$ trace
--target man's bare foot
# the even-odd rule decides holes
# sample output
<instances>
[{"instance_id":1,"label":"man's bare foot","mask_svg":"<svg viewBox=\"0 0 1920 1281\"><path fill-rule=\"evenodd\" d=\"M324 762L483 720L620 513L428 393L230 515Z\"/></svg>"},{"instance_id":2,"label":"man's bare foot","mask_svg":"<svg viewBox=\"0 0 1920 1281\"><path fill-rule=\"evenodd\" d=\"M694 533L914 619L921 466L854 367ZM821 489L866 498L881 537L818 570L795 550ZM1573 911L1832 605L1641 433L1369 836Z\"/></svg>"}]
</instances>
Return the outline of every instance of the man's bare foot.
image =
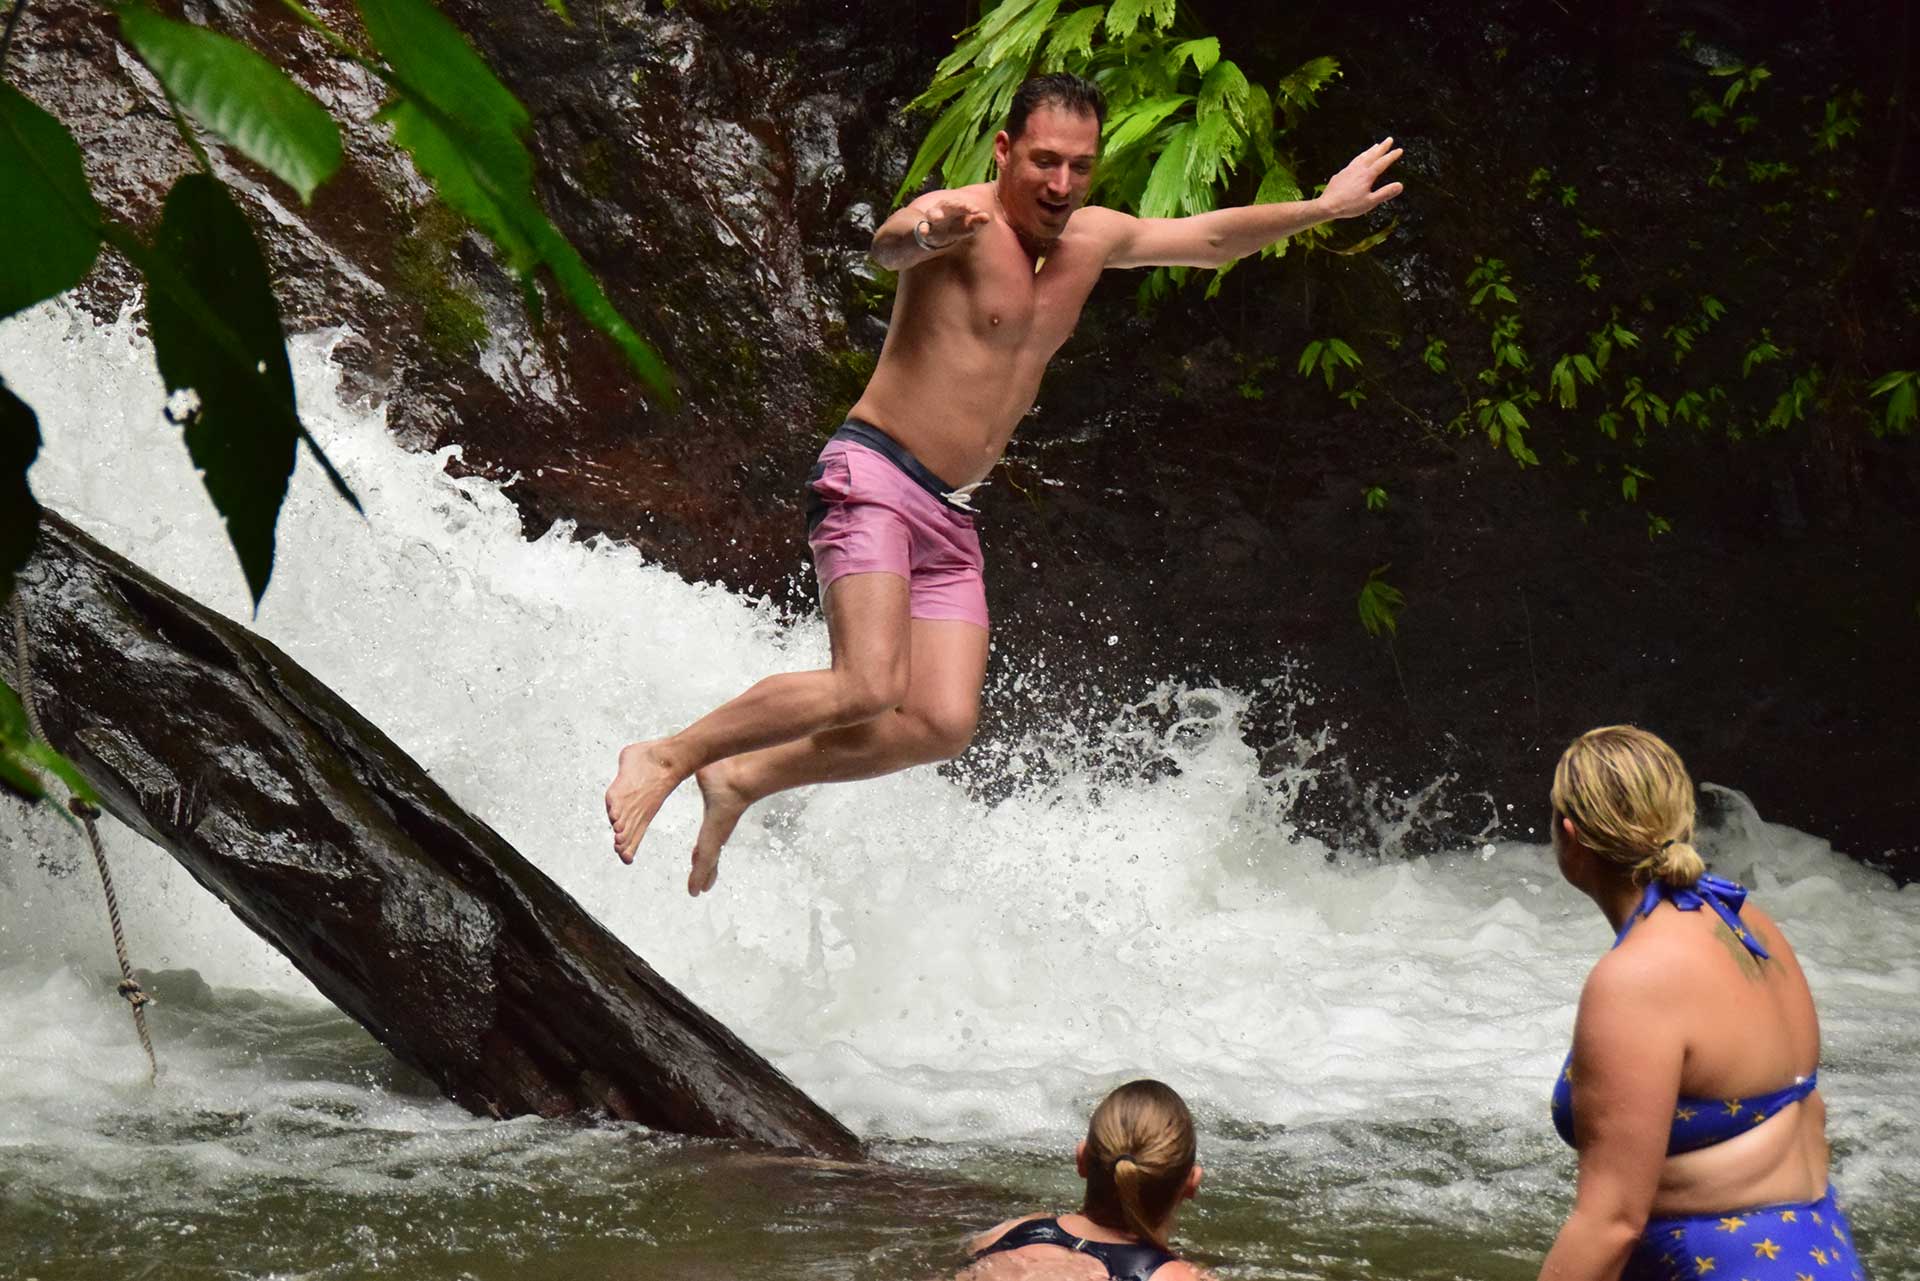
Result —
<instances>
[{"instance_id":1,"label":"man's bare foot","mask_svg":"<svg viewBox=\"0 0 1920 1281\"><path fill-rule=\"evenodd\" d=\"M718 862L722 847L734 830L741 816L752 801L736 784L730 762L722 761L698 771L695 776L705 801L703 819L692 856L688 887L690 895L697 896L713 887L717 879Z\"/></svg>"},{"instance_id":2,"label":"man's bare foot","mask_svg":"<svg viewBox=\"0 0 1920 1281\"><path fill-rule=\"evenodd\" d=\"M686 776L671 763L662 749L665 739L626 745L620 752L617 773L605 796L607 814L613 831L615 852L624 863L631 863L640 841L664 801Z\"/></svg>"}]
</instances>

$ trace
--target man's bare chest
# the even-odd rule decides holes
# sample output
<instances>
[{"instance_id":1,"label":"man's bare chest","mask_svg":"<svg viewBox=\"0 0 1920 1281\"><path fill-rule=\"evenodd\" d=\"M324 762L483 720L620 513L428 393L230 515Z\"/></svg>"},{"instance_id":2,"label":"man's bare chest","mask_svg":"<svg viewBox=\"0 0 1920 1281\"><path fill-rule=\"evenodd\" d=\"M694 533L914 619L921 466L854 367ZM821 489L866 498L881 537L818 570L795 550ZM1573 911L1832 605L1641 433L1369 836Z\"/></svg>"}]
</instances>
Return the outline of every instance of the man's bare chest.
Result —
<instances>
[{"instance_id":1,"label":"man's bare chest","mask_svg":"<svg viewBox=\"0 0 1920 1281\"><path fill-rule=\"evenodd\" d=\"M1066 261L1043 259L1037 264L1022 254L979 265L970 284L968 304L970 324L980 339L995 346L1030 349L1043 356L1052 354L1073 333L1097 273L1064 254Z\"/></svg>"}]
</instances>

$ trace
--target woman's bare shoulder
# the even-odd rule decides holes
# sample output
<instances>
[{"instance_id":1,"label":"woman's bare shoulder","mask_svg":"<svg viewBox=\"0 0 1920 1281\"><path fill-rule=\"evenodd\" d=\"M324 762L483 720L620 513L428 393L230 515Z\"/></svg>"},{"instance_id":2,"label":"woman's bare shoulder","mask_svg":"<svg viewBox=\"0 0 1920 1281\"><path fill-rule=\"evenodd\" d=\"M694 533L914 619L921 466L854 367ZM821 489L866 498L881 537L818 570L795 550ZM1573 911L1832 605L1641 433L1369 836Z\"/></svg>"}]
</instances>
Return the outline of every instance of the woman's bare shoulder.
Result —
<instances>
[{"instance_id":1,"label":"woman's bare shoulder","mask_svg":"<svg viewBox=\"0 0 1920 1281\"><path fill-rule=\"evenodd\" d=\"M1151 1281L1215 1281L1214 1275L1185 1260L1176 1259L1160 1266L1151 1274Z\"/></svg>"}]
</instances>

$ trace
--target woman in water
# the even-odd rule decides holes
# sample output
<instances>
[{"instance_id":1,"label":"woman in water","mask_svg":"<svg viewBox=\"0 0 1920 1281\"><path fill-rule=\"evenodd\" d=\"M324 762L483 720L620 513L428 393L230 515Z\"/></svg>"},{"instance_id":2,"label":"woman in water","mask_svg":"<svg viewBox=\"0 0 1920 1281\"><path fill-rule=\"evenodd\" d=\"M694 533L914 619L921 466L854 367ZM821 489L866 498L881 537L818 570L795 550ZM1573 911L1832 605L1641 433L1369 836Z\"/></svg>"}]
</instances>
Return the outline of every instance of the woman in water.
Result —
<instances>
[{"instance_id":1,"label":"woman in water","mask_svg":"<svg viewBox=\"0 0 1920 1281\"><path fill-rule=\"evenodd\" d=\"M1685 766L1665 741L1632 726L1614 726L1584 733L1561 756L1552 786L1552 839L1562 876L1592 899L1618 932L1615 945L1593 968L1581 996L1571 1052L1553 1091L1553 1119L1562 1137L1579 1151L1575 1205L1544 1263L1541 1281L1861 1281L1865 1274L1829 1181L1824 1102L1815 1089L1820 1035L1813 1001L1794 952L1772 919L1749 902L1742 887L1709 875L1693 845L1695 794Z\"/></svg>"},{"instance_id":2,"label":"woman in water","mask_svg":"<svg viewBox=\"0 0 1920 1281\"><path fill-rule=\"evenodd\" d=\"M1148 1281L1197 1281L1205 1275L1173 1254L1168 1243L1180 1203L1197 1194L1203 1170L1196 1162L1195 1132L1190 1112L1176 1091L1155 1080L1136 1080L1114 1090L1094 1111L1086 1138L1075 1147L1076 1167L1087 1186L1081 1212L1053 1217L1031 1216L1006 1222L971 1241L974 1263L961 1274L965 1281Z\"/></svg>"}]
</instances>

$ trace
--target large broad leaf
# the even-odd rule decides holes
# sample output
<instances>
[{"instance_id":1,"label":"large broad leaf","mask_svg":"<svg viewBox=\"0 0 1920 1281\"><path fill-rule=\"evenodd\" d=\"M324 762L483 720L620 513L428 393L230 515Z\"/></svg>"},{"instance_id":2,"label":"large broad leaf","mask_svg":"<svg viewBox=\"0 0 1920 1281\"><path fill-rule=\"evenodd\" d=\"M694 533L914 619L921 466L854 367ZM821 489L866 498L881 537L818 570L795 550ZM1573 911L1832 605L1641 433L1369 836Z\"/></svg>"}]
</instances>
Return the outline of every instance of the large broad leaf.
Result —
<instances>
[{"instance_id":1,"label":"large broad leaf","mask_svg":"<svg viewBox=\"0 0 1920 1281\"><path fill-rule=\"evenodd\" d=\"M394 127L394 138L450 205L466 216L498 245L511 268L526 282L535 266L542 263L585 318L612 339L653 393L668 405L676 398L671 376L656 354L620 315L575 250L550 221L533 192L533 161L521 139L529 123L526 111L455 28L425 0L355 0L371 37L390 65L403 96L381 114Z\"/></svg>"},{"instance_id":2,"label":"large broad leaf","mask_svg":"<svg viewBox=\"0 0 1920 1281\"><path fill-rule=\"evenodd\" d=\"M541 258L509 206L513 200L504 192L495 194L501 187L531 188L531 157L510 137L458 139L442 129L433 116L410 100L401 99L385 107L375 119L392 125L394 143L408 152L422 175L432 181L444 202L487 234L501 251L509 268L521 276L533 270ZM489 150L497 153L483 160Z\"/></svg>"},{"instance_id":3,"label":"large broad leaf","mask_svg":"<svg viewBox=\"0 0 1920 1281\"><path fill-rule=\"evenodd\" d=\"M1188 213L1197 212L1202 192L1212 192L1215 185L1236 170L1247 139L1236 127L1230 115L1224 111L1216 111L1197 118L1187 165L1187 190L1181 203Z\"/></svg>"},{"instance_id":4,"label":"large broad leaf","mask_svg":"<svg viewBox=\"0 0 1920 1281\"><path fill-rule=\"evenodd\" d=\"M274 561L275 529L301 435L283 332L266 265L246 218L220 183L204 174L190 174L178 180L167 197L154 252L174 270L166 286L149 288L148 315L159 370L170 393L169 416L184 424L186 444L217 509L222 513L257 606L270 578ZM211 332L209 313L230 332ZM179 296L182 283L193 296Z\"/></svg>"},{"instance_id":5,"label":"large broad leaf","mask_svg":"<svg viewBox=\"0 0 1920 1281\"><path fill-rule=\"evenodd\" d=\"M77 285L91 268L100 247L97 211L83 172L81 151L63 125L4 82L0 82L0 320Z\"/></svg>"},{"instance_id":6,"label":"large broad leaf","mask_svg":"<svg viewBox=\"0 0 1920 1281\"><path fill-rule=\"evenodd\" d=\"M1189 191L1188 168L1196 135L1194 122L1183 122L1170 133L1167 144L1155 164L1140 199L1139 216L1149 218L1177 216Z\"/></svg>"},{"instance_id":7,"label":"large broad leaf","mask_svg":"<svg viewBox=\"0 0 1920 1281\"><path fill-rule=\"evenodd\" d=\"M168 19L142 6L131 6L118 11L122 33L184 112L299 192L303 202L337 170L343 156L339 132L329 112L274 65L244 45L206 29Z\"/></svg>"},{"instance_id":8,"label":"large broad leaf","mask_svg":"<svg viewBox=\"0 0 1920 1281\"><path fill-rule=\"evenodd\" d=\"M1217 112L1224 112L1230 115L1237 125L1245 125L1250 97L1250 86L1245 76L1233 61L1219 61L1205 74L1199 94L1198 115L1202 120Z\"/></svg>"},{"instance_id":9,"label":"large broad leaf","mask_svg":"<svg viewBox=\"0 0 1920 1281\"><path fill-rule=\"evenodd\" d=\"M27 562L37 537L40 509L27 482L27 472L38 453L41 441L34 412L0 381L0 607L4 607L11 593L14 575Z\"/></svg>"},{"instance_id":10,"label":"large broad leaf","mask_svg":"<svg viewBox=\"0 0 1920 1281\"><path fill-rule=\"evenodd\" d=\"M523 105L498 79L457 28L426 0L355 0L371 40L406 85L408 93L480 134L499 129L519 137L529 127L529 117Z\"/></svg>"}]
</instances>

